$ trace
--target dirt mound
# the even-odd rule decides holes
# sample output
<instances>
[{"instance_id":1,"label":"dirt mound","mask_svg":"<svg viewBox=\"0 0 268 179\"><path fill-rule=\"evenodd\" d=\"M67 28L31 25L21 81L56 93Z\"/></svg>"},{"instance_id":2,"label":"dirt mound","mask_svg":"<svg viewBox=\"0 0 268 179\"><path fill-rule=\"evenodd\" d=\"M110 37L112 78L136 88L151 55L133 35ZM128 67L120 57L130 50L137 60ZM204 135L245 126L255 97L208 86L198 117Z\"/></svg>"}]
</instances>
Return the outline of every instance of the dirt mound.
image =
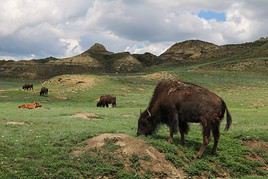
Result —
<instances>
[{"instance_id":1,"label":"dirt mound","mask_svg":"<svg viewBox=\"0 0 268 179\"><path fill-rule=\"evenodd\" d=\"M92 87L93 86L96 84L97 80L96 78L88 75L60 75L62 76L57 76L50 79L46 81L41 85L50 88L58 88L62 90L64 89L64 90L68 92L72 91L81 90ZM61 95L59 96L63 96L65 95Z\"/></svg>"},{"instance_id":2,"label":"dirt mound","mask_svg":"<svg viewBox=\"0 0 268 179\"><path fill-rule=\"evenodd\" d=\"M257 140L247 140L243 142L246 146L252 149L259 150L265 152L267 155L268 153L268 142L261 141ZM264 158L258 154L254 153L250 153L245 157L250 160L255 161L262 163L263 166L261 167L259 167L263 170L268 171L267 159Z\"/></svg>"},{"instance_id":3,"label":"dirt mound","mask_svg":"<svg viewBox=\"0 0 268 179\"><path fill-rule=\"evenodd\" d=\"M87 120L92 120L97 119L100 117L96 114L94 113L80 112L82 113L77 113L73 115L72 116L72 117L77 118L79 118Z\"/></svg>"},{"instance_id":4,"label":"dirt mound","mask_svg":"<svg viewBox=\"0 0 268 179\"><path fill-rule=\"evenodd\" d=\"M145 143L143 140L132 137L125 134L110 134L106 133L108 134L103 134L92 138L86 141L86 146L74 151L72 155L78 156L86 152L91 151L93 152L105 150L105 145L110 144L117 146L113 152L113 154L124 161L124 168L129 171L135 172L140 175L144 175L146 172L150 172L153 176L153 178L185 178L183 171L174 167L170 162L165 159L165 155L161 153L153 147Z\"/></svg>"},{"instance_id":5,"label":"dirt mound","mask_svg":"<svg viewBox=\"0 0 268 179\"><path fill-rule=\"evenodd\" d=\"M162 72L158 72L146 75L145 75L142 77L146 80L156 80L171 79L176 79L178 78L174 75L164 71Z\"/></svg>"},{"instance_id":6,"label":"dirt mound","mask_svg":"<svg viewBox=\"0 0 268 179\"><path fill-rule=\"evenodd\" d=\"M268 142L261 141L257 140L246 140L245 142L244 140L244 145L245 145L251 148L258 149L262 150L268 153Z\"/></svg>"}]
</instances>

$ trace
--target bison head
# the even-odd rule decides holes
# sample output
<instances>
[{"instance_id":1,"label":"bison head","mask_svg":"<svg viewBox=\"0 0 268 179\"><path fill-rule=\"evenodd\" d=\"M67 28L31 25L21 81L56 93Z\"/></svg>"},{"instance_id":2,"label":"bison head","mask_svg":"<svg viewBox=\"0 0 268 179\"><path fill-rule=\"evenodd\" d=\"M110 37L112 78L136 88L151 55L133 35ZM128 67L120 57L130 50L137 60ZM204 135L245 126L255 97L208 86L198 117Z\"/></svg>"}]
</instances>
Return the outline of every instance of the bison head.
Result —
<instances>
[{"instance_id":1,"label":"bison head","mask_svg":"<svg viewBox=\"0 0 268 179\"><path fill-rule=\"evenodd\" d=\"M98 101L96 106L99 107L101 107L101 101Z\"/></svg>"},{"instance_id":2,"label":"bison head","mask_svg":"<svg viewBox=\"0 0 268 179\"><path fill-rule=\"evenodd\" d=\"M42 107L42 105L36 102L34 103L36 108L41 107Z\"/></svg>"},{"instance_id":3,"label":"bison head","mask_svg":"<svg viewBox=\"0 0 268 179\"><path fill-rule=\"evenodd\" d=\"M144 136L151 135L153 133L154 129L152 123L152 116L148 109L142 113L140 113L140 116L138 122L138 126L137 135L146 135Z\"/></svg>"}]
</instances>

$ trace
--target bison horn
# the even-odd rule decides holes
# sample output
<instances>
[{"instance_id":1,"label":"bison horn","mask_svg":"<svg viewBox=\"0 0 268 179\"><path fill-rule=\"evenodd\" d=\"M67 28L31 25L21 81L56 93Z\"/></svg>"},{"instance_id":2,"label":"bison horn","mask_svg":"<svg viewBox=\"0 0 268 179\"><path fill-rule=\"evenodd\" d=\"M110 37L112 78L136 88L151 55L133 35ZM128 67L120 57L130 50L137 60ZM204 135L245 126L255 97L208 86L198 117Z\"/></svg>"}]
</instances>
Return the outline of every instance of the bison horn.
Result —
<instances>
[{"instance_id":1,"label":"bison horn","mask_svg":"<svg viewBox=\"0 0 268 179\"><path fill-rule=\"evenodd\" d=\"M149 115L150 118L152 116L149 110L147 108L147 112Z\"/></svg>"}]
</instances>

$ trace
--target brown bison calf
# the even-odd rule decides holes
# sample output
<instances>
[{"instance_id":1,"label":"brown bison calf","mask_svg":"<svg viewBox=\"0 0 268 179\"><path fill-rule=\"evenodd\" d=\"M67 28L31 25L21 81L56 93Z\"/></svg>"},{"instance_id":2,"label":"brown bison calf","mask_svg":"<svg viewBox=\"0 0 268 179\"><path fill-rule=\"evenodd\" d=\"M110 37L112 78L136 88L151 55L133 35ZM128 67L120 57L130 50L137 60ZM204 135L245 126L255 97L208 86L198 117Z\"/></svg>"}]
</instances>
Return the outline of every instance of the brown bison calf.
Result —
<instances>
[{"instance_id":1,"label":"brown bison calf","mask_svg":"<svg viewBox=\"0 0 268 179\"><path fill-rule=\"evenodd\" d=\"M37 108L42 107L42 105L36 102L32 103L24 104L18 106L18 108L34 109Z\"/></svg>"},{"instance_id":2,"label":"brown bison calf","mask_svg":"<svg viewBox=\"0 0 268 179\"><path fill-rule=\"evenodd\" d=\"M109 104L112 104L112 107L116 107L116 97L114 97L110 95L104 95L106 96L101 96L98 102L97 103L97 107L109 107Z\"/></svg>"},{"instance_id":3,"label":"brown bison calf","mask_svg":"<svg viewBox=\"0 0 268 179\"><path fill-rule=\"evenodd\" d=\"M185 143L184 135L188 132L189 128L188 123L201 123L203 130L203 143L196 157L201 157L209 142L210 134L212 132L214 139L214 145L212 151L215 155L220 135L219 129L221 120L223 119L226 110L227 116L227 121L225 130L229 129L232 121L231 116L224 101L220 97L206 89L193 84L176 80L162 80L156 87L152 98L147 109L142 113L140 115L138 122L138 128L137 135L143 134L144 135L149 135L153 133L162 122L169 127L170 133L169 142L173 143L173 134L179 130L181 137L181 144Z\"/></svg>"}]
</instances>

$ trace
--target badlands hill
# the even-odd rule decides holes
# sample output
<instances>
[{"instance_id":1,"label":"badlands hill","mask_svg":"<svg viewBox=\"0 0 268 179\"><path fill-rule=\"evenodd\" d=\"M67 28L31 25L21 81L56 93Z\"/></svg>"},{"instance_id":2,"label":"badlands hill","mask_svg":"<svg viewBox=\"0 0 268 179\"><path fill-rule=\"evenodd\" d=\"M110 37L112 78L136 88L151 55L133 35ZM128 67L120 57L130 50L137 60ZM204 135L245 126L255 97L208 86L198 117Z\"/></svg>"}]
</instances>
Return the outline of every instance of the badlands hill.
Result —
<instances>
[{"instance_id":1,"label":"badlands hill","mask_svg":"<svg viewBox=\"0 0 268 179\"><path fill-rule=\"evenodd\" d=\"M245 58L264 57L268 56L268 39L261 39L256 41L239 44L231 44L219 46L211 43L198 40L188 40L183 42L177 43L173 45L162 54L158 57L165 61L172 61L189 62L193 62L199 60L204 60L224 58L232 58L230 57Z\"/></svg>"},{"instance_id":2,"label":"badlands hill","mask_svg":"<svg viewBox=\"0 0 268 179\"><path fill-rule=\"evenodd\" d=\"M268 68L268 65L266 57L268 57L268 41L266 38L262 38L256 41L239 44L224 45L220 46L211 43L198 40L189 40L177 43L176 43L169 48L161 55L157 56L147 52L143 54L132 54L128 52L113 53L109 51L101 44L97 43L81 54L71 57L59 59L54 57L50 57L42 59L25 60L15 61L0 61L0 77L15 77L37 79L45 79L53 76L65 74L98 73L131 73L140 72L149 67L165 63L173 65L192 64L212 62L205 67L220 68L225 68L229 70L239 70L242 63L242 69L256 69L260 66L266 72Z\"/></svg>"}]
</instances>

